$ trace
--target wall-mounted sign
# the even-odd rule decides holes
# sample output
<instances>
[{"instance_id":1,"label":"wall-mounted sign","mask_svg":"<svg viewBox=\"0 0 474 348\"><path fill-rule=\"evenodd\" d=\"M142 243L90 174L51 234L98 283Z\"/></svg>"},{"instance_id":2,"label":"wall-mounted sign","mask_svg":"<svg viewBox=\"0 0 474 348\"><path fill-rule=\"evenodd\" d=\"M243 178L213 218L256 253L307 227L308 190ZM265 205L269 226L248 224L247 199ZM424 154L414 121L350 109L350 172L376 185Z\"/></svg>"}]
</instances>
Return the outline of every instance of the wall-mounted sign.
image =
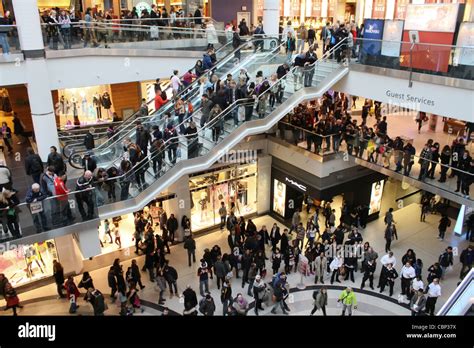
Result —
<instances>
[{"instance_id":1,"label":"wall-mounted sign","mask_svg":"<svg viewBox=\"0 0 474 348\"><path fill-rule=\"evenodd\" d=\"M283 217L285 216L286 193L286 185L278 180L274 178L273 197L273 211Z\"/></svg>"},{"instance_id":2,"label":"wall-mounted sign","mask_svg":"<svg viewBox=\"0 0 474 348\"><path fill-rule=\"evenodd\" d=\"M459 4L430 4L416 5L412 4L407 6L407 11L405 25L405 30L414 30L430 32L442 32L453 33L455 30L457 19Z\"/></svg>"},{"instance_id":3,"label":"wall-mounted sign","mask_svg":"<svg viewBox=\"0 0 474 348\"><path fill-rule=\"evenodd\" d=\"M369 210L369 215L380 212L381 206L381 202L383 191L384 186L384 182L382 179L381 181L375 182L372 185L370 201Z\"/></svg>"},{"instance_id":4,"label":"wall-mounted sign","mask_svg":"<svg viewBox=\"0 0 474 348\"><path fill-rule=\"evenodd\" d=\"M384 24L383 37L382 47L381 54L384 56L395 57L399 57L401 48L401 42L403 34L403 21L399 20L394 21L390 20L386 20Z\"/></svg>"},{"instance_id":5,"label":"wall-mounted sign","mask_svg":"<svg viewBox=\"0 0 474 348\"><path fill-rule=\"evenodd\" d=\"M372 17L370 18L377 19L384 19L385 17L385 13L386 5L385 0L374 0L373 8L372 13Z\"/></svg>"},{"instance_id":6,"label":"wall-mounted sign","mask_svg":"<svg viewBox=\"0 0 474 348\"><path fill-rule=\"evenodd\" d=\"M422 104L430 106L435 106L435 104L434 100L425 97L420 95L416 96L408 93L402 93L392 90L388 89L385 93L387 97L392 98L396 101L415 104Z\"/></svg>"},{"instance_id":7,"label":"wall-mounted sign","mask_svg":"<svg viewBox=\"0 0 474 348\"><path fill-rule=\"evenodd\" d=\"M290 184L295 187L296 187L302 191L305 192L307 191L307 187L304 185L299 183L294 180L287 177L285 177L285 182Z\"/></svg>"},{"instance_id":8,"label":"wall-mounted sign","mask_svg":"<svg viewBox=\"0 0 474 348\"><path fill-rule=\"evenodd\" d=\"M381 51L383 33L384 21L380 20L366 19L364 22L365 31L364 29L364 39L362 47L363 52L368 55L377 56L375 55L380 55Z\"/></svg>"}]
</instances>

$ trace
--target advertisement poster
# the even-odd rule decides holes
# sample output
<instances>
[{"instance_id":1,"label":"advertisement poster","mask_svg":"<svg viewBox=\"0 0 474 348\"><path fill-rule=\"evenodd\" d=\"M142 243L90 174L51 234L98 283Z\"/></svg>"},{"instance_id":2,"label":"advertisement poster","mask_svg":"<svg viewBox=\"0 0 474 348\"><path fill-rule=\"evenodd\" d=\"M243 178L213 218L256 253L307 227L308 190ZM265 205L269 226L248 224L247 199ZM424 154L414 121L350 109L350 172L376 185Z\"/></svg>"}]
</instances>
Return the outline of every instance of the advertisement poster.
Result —
<instances>
[{"instance_id":1,"label":"advertisement poster","mask_svg":"<svg viewBox=\"0 0 474 348\"><path fill-rule=\"evenodd\" d=\"M328 17L335 17L335 12L336 0L329 0L328 3Z\"/></svg>"},{"instance_id":2,"label":"advertisement poster","mask_svg":"<svg viewBox=\"0 0 474 348\"><path fill-rule=\"evenodd\" d=\"M291 0L291 17L299 17L300 15L301 10L300 6L301 4L300 0Z\"/></svg>"},{"instance_id":3,"label":"advertisement poster","mask_svg":"<svg viewBox=\"0 0 474 348\"><path fill-rule=\"evenodd\" d=\"M372 186L369 209L369 215L380 212L382 195L383 195L384 182L382 179L381 181L375 182L372 185Z\"/></svg>"},{"instance_id":4,"label":"advertisement poster","mask_svg":"<svg viewBox=\"0 0 474 348\"><path fill-rule=\"evenodd\" d=\"M256 0L256 11L257 17L263 17L264 1L265 0Z\"/></svg>"},{"instance_id":5,"label":"advertisement poster","mask_svg":"<svg viewBox=\"0 0 474 348\"><path fill-rule=\"evenodd\" d=\"M470 22L465 22L461 24L458 35L457 40L456 46L463 48L456 48L455 52L454 61L454 65L467 65L474 66L474 23Z\"/></svg>"},{"instance_id":6,"label":"advertisement poster","mask_svg":"<svg viewBox=\"0 0 474 348\"><path fill-rule=\"evenodd\" d=\"M406 17L406 13L407 7L410 2L409 0L397 0L396 4L395 19L405 19Z\"/></svg>"},{"instance_id":7,"label":"advertisement poster","mask_svg":"<svg viewBox=\"0 0 474 348\"><path fill-rule=\"evenodd\" d=\"M273 211L283 217L285 216L285 212L286 190L286 185L275 178L274 181L273 204Z\"/></svg>"},{"instance_id":8,"label":"advertisement poster","mask_svg":"<svg viewBox=\"0 0 474 348\"><path fill-rule=\"evenodd\" d=\"M374 0L373 6L372 17L370 18L377 19L384 19L385 17L385 9L386 1L384 0Z\"/></svg>"},{"instance_id":9,"label":"advertisement poster","mask_svg":"<svg viewBox=\"0 0 474 348\"><path fill-rule=\"evenodd\" d=\"M364 38L362 48L364 54L375 56L380 55L381 51L382 42L381 41L383 37L383 32L384 20L380 20L366 19L364 22L365 31L364 32Z\"/></svg>"},{"instance_id":10,"label":"advertisement poster","mask_svg":"<svg viewBox=\"0 0 474 348\"><path fill-rule=\"evenodd\" d=\"M412 4L407 6L407 11L405 25L405 30L414 30L432 32L444 32L451 33L455 31L459 5L457 4L430 4L416 5Z\"/></svg>"},{"instance_id":11,"label":"advertisement poster","mask_svg":"<svg viewBox=\"0 0 474 348\"><path fill-rule=\"evenodd\" d=\"M399 57L401 48L401 42L403 34L403 27L404 21L398 20L394 21L390 20L386 20L384 24L383 37L382 49L381 54L384 56L395 57Z\"/></svg>"},{"instance_id":12,"label":"advertisement poster","mask_svg":"<svg viewBox=\"0 0 474 348\"><path fill-rule=\"evenodd\" d=\"M313 0L312 5L312 17L313 17L317 18L322 17L322 4L321 0Z\"/></svg>"}]
</instances>

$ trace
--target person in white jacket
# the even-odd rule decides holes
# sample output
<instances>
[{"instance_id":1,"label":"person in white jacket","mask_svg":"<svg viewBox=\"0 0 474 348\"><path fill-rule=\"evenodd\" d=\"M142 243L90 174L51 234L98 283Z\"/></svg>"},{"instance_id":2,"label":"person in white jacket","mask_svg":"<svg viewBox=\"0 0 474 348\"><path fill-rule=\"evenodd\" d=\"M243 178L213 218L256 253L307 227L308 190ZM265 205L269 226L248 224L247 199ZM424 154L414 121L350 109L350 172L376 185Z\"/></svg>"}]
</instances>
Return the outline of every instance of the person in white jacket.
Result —
<instances>
[{"instance_id":1,"label":"person in white jacket","mask_svg":"<svg viewBox=\"0 0 474 348\"><path fill-rule=\"evenodd\" d=\"M213 23L209 21L206 24L206 34L208 42L208 46L210 46L214 47L214 45L219 43L217 33Z\"/></svg>"},{"instance_id":2,"label":"person in white jacket","mask_svg":"<svg viewBox=\"0 0 474 348\"><path fill-rule=\"evenodd\" d=\"M337 256L335 256L333 260L331 262L329 267L332 272L331 280L331 284L335 283L334 282L334 278L336 278L336 282L340 283L339 276L339 272L340 266L341 268L343 264L343 260L341 257Z\"/></svg>"}]
</instances>

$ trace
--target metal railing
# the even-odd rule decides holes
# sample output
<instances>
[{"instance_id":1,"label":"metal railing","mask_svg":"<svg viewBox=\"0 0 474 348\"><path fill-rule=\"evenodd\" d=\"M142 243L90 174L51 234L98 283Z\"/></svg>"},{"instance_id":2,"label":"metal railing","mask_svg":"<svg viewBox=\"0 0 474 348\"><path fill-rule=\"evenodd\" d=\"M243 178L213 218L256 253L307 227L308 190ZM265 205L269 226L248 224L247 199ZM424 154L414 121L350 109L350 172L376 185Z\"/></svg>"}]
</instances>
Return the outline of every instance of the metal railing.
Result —
<instances>
[{"instance_id":1,"label":"metal railing","mask_svg":"<svg viewBox=\"0 0 474 348\"><path fill-rule=\"evenodd\" d=\"M18 31L16 25L0 25L0 47L1 51L5 57L12 53L21 53L20 40L19 42Z\"/></svg>"}]
</instances>

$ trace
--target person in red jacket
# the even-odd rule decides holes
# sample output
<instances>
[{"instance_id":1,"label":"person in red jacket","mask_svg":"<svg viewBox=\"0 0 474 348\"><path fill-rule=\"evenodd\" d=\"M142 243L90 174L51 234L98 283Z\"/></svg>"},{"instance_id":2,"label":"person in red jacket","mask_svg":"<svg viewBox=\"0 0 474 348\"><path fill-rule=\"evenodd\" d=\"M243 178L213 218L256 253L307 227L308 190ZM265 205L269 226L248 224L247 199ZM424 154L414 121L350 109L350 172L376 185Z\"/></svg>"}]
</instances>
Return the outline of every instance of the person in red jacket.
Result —
<instances>
[{"instance_id":1,"label":"person in red jacket","mask_svg":"<svg viewBox=\"0 0 474 348\"><path fill-rule=\"evenodd\" d=\"M65 186L66 175L64 172L60 172L54 180L54 184L57 201L60 208L60 212L59 216L63 219L62 223L64 227L69 224L72 224L75 218L72 214L68 198L70 197L68 195L69 191Z\"/></svg>"},{"instance_id":2,"label":"person in red jacket","mask_svg":"<svg viewBox=\"0 0 474 348\"><path fill-rule=\"evenodd\" d=\"M79 305L77 305L77 299L79 298L80 294L80 293L76 285L72 276L69 276L64 286L67 292L67 297L70 301L70 306L69 313L75 313Z\"/></svg>"},{"instance_id":3,"label":"person in red jacket","mask_svg":"<svg viewBox=\"0 0 474 348\"><path fill-rule=\"evenodd\" d=\"M166 92L157 91L155 98L155 111L158 111L162 106L168 102Z\"/></svg>"}]
</instances>

